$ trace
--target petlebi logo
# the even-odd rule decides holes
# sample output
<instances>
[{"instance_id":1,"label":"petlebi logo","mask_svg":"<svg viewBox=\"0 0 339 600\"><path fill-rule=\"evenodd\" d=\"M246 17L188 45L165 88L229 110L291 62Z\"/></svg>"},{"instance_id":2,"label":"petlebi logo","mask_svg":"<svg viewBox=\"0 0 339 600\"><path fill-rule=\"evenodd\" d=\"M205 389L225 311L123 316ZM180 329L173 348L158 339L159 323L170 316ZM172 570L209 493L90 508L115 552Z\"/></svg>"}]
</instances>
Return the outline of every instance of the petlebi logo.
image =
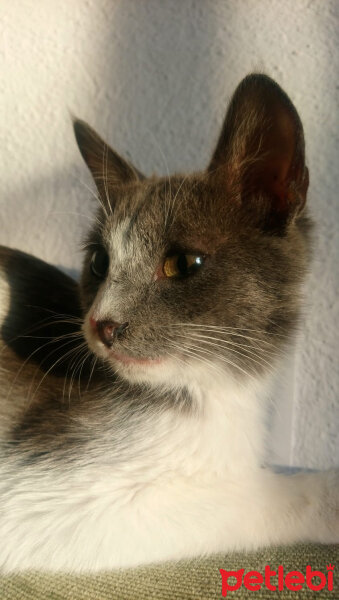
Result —
<instances>
[{"instance_id":1,"label":"petlebi logo","mask_svg":"<svg viewBox=\"0 0 339 600\"><path fill-rule=\"evenodd\" d=\"M285 572L283 565L279 565L277 569L274 570L267 564L263 573L253 570L246 573L244 568L237 571L228 571L223 569L219 569L222 579L222 596L225 597L231 592L238 590L243 586L248 590L253 591L257 591L265 588L271 591L282 591L286 589L293 591L299 591L305 588L314 591L320 591L326 587L329 591L333 591L334 565L328 563L326 573L319 570L313 570L310 565L306 566L306 570L305 574L297 570Z\"/></svg>"}]
</instances>

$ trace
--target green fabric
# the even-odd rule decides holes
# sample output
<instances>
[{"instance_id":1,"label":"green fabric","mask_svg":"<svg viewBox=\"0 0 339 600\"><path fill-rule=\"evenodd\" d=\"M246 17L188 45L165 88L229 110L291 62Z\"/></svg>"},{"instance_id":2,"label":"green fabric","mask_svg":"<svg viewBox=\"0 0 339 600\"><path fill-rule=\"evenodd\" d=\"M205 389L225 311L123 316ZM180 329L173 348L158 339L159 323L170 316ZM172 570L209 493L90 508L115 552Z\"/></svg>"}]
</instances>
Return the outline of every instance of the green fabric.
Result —
<instances>
[{"instance_id":1,"label":"green fabric","mask_svg":"<svg viewBox=\"0 0 339 600\"><path fill-rule=\"evenodd\" d=\"M91 575L78 576L65 574L25 573L0 577L0 600L165 600L222 600L220 568L227 570L236 570L243 568L247 571L254 570L264 573L265 566L269 565L274 570L282 564L285 572L297 570L305 574L307 564L314 570L319 570L327 574L326 564L333 563L339 570L339 544L330 546L310 545L303 545L281 548L268 548L249 553L231 553L227 555L219 554L207 558L181 561L177 563L172 562ZM334 591L327 591L327 584L322 591L310 591L306 586L300 591L290 591L285 587L284 591L270 591L263 585L261 591L250 591L243 586L237 591L229 591L226 598L240 600L244 598L278 600L293 599L309 600L313 599L326 600L338 600L339 596L338 578L334 568Z\"/></svg>"}]
</instances>

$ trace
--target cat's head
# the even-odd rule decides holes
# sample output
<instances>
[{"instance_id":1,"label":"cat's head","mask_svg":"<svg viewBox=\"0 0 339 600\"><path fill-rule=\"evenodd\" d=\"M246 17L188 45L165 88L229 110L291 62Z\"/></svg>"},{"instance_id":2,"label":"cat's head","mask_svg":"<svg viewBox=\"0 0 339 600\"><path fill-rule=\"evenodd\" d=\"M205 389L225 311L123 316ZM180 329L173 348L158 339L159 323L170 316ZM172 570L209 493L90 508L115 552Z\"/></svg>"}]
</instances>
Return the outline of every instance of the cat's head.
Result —
<instances>
[{"instance_id":1,"label":"cat's head","mask_svg":"<svg viewBox=\"0 0 339 600\"><path fill-rule=\"evenodd\" d=\"M250 378L269 370L295 327L298 311L300 283L304 274L307 255L307 220L303 213L308 185L308 172L305 164L303 131L300 119L291 101L276 83L265 75L250 75L241 82L231 101L217 146L207 170L196 174L167 177L143 177L134 167L119 156L83 121L75 121L74 127L78 145L96 183L99 203L96 221L88 237L81 285L85 335L90 349L126 379L151 383L180 384L208 374L217 377L222 373L239 379Z\"/></svg>"}]
</instances>

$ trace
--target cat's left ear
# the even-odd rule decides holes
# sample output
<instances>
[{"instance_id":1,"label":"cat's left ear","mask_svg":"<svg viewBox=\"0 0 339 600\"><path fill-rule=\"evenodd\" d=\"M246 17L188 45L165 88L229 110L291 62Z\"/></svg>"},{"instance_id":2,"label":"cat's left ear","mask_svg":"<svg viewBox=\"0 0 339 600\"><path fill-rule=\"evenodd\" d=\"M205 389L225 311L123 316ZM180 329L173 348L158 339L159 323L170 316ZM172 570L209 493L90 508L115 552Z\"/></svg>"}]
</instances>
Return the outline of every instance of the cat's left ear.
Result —
<instances>
[{"instance_id":1,"label":"cat's left ear","mask_svg":"<svg viewBox=\"0 0 339 600\"><path fill-rule=\"evenodd\" d=\"M244 211L248 210L253 217L258 219L258 224L266 230L274 232L283 232L290 221L300 213L305 204L309 180L305 159L304 137L302 124L294 105L279 85L266 75L254 74L245 78L235 91L228 110L219 140L209 167L209 172L230 195L241 201Z\"/></svg>"},{"instance_id":2,"label":"cat's left ear","mask_svg":"<svg viewBox=\"0 0 339 600\"><path fill-rule=\"evenodd\" d=\"M93 177L99 192L104 200L108 186L109 187L135 182L144 178L144 177L135 167L120 156L85 122L78 119L74 119L73 124L76 140L81 153Z\"/></svg>"}]
</instances>

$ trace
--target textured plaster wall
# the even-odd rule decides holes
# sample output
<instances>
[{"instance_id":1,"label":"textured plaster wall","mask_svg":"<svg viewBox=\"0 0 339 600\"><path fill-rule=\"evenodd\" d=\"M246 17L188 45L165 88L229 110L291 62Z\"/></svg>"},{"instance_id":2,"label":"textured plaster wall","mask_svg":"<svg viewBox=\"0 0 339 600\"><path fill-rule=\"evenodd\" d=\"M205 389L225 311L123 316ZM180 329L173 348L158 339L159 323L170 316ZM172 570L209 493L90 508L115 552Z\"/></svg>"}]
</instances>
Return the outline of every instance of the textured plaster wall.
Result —
<instances>
[{"instance_id":1,"label":"textured plaster wall","mask_svg":"<svg viewBox=\"0 0 339 600\"><path fill-rule=\"evenodd\" d=\"M74 143L69 112L85 118L146 173L201 168L207 163L223 118L227 99L240 79L252 69L265 70L285 88L296 104L304 122L311 179L309 203L317 225L313 267L306 290L305 325L299 337L298 350L291 358L282 377L271 439L275 460L297 465L325 467L339 462L338 355L338 303L339 283L337 263L339 218L336 119L338 95L338 2L334 0L61 0L2 0L0 6L1 52L0 107L0 242L35 254L67 270L79 269L81 256L78 250L79 239L88 225L93 206L88 189L89 179Z\"/></svg>"}]
</instances>

